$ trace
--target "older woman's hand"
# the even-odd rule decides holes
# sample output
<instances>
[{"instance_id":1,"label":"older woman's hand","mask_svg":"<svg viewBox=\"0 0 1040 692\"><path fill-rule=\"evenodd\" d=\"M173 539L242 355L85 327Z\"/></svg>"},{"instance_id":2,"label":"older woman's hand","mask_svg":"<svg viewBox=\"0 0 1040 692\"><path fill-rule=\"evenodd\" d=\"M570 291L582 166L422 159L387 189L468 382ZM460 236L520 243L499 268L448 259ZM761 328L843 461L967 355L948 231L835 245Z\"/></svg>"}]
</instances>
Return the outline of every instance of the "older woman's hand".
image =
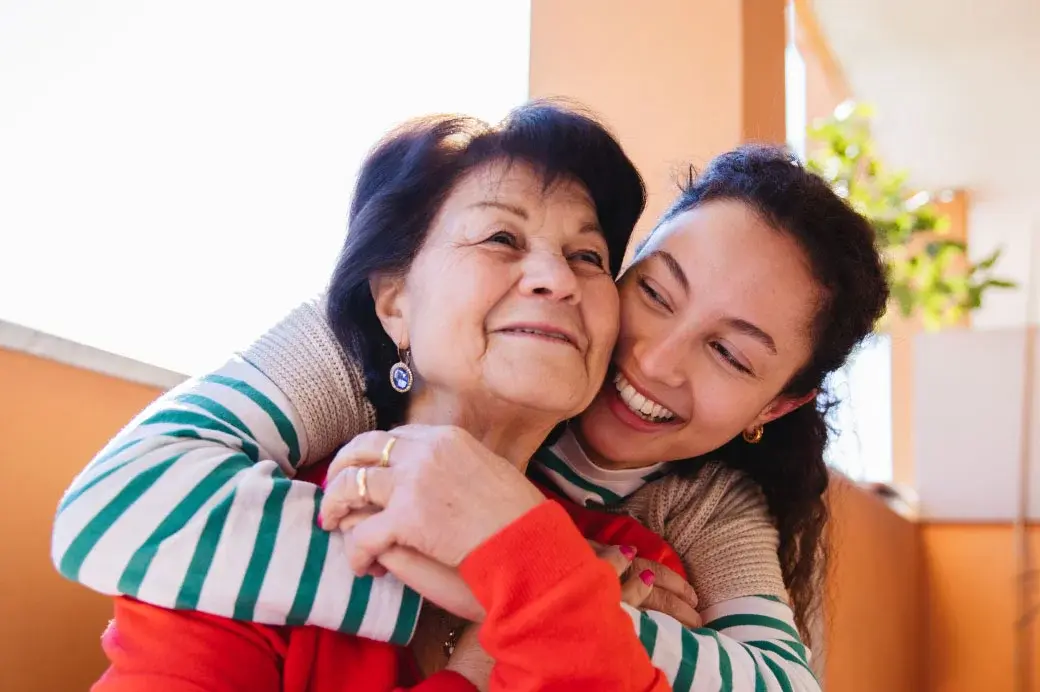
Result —
<instances>
[{"instance_id":1,"label":"older woman's hand","mask_svg":"<svg viewBox=\"0 0 1040 692\"><path fill-rule=\"evenodd\" d=\"M411 548L443 564L454 568L477 546L545 500L541 493L515 467L486 448L465 431L451 426L408 425L395 429L388 467L379 466L392 434L378 430L359 435L340 451L330 468L321 510L322 526L338 526L350 511L372 505L384 508L354 527L350 563L355 572L363 575L376 559L395 545Z\"/></svg>"}]
</instances>

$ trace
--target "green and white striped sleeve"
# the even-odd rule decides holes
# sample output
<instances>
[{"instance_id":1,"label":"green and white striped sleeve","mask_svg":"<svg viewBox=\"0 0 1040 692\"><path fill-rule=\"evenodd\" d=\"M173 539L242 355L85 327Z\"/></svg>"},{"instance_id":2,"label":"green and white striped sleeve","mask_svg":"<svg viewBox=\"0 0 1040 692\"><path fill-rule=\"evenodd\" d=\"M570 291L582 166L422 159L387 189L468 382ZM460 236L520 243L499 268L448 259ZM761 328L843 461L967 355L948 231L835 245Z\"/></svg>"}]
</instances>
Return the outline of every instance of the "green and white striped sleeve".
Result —
<instances>
[{"instance_id":1,"label":"green and white striped sleeve","mask_svg":"<svg viewBox=\"0 0 1040 692\"><path fill-rule=\"evenodd\" d=\"M270 379L244 360L237 357L212 374L188 382L162 396L119 433L76 478L59 505L52 536L52 559L63 576L107 595L127 595L164 608L188 609L265 624L309 624L402 645L411 639L418 617L420 598L393 576L356 578L348 568L340 532L322 532L315 523L322 492L315 484L292 480L302 457L306 459L306 440L295 409Z\"/></svg>"},{"instance_id":2,"label":"green and white striped sleeve","mask_svg":"<svg viewBox=\"0 0 1040 692\"><path fill-rule=\"evenodd\" d=\"M771 597L750 596L722 602L704 610L705 627L695 629L684 628L675 618L656 612L643 612L623 604L638 629L640 639L650 656L654 666L664 672L675 692L820 692L821 688L809 666L809 652L801 642L789 607Z\"/></svg>"}]
</instances>

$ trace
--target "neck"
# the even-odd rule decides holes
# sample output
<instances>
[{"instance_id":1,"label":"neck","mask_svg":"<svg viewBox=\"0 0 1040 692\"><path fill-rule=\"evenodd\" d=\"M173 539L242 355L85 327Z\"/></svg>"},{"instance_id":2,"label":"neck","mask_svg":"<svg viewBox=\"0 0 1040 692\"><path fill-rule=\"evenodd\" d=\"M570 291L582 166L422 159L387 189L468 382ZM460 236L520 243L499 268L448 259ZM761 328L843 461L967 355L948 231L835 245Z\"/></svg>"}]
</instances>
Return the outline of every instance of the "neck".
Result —
<instances>
[{"instance_id":1,"label":"neck","mask_svg":"<svg viewBox=\"0 0 1040 692\"><path fill-rule=\"evenodd\" d=\"M452 425L465 430L492 452L508 461L522 472L526 471L527 465L534 453L559 421L559 417L499 402L465 403L456 396L450 396L427 390L414 394L409 404L405 422L412 424L437 425Z\"/></svg>"},{"instance_id":2,"label":"neck","mask_svg":"<svg viewBox=\"0 0 1040 692\"><path fill-rule=\"evenodd\" d=\"M582 432L581 425L577 422L571 424L571 429L583 451L592 463L600 468L608 470L624 470L642 468L652 466L660 462L648 461L639 461L633 462L622 460L615 460L606 457L602 454L590 444L586 440Z\"/></svg>"}]
</instances>

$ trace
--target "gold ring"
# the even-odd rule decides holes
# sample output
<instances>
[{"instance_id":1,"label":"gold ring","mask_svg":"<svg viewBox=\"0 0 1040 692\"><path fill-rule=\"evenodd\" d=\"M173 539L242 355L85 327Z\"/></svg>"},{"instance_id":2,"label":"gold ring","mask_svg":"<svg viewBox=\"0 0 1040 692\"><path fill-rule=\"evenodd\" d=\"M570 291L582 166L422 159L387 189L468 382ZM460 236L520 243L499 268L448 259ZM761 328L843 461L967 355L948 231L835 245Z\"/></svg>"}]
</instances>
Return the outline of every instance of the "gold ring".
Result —
<instances>
[{"instance_id":1,"label":"gold ring","mask_svg":"<svg viewBox=\"0 0 1040 692\"><path fill-rule=\"evenodd\" d=\"M360 467L356 474L357 492L361 500L368 502L367 471L367 467Z\"/></svg>"},{"instance_id":2,"label":"gold ring","mask_svg":"<svg viewBox=\"0 0 1040 692\"><path fill-rule=\"evenodd\" d=\"M378 465L380 467L387 467L390 465L389 461L390 454L393 447L396 442L396 437L390 436L390 437L383 449L381 454L380 461Z\"/></svg>"}]
</instances>

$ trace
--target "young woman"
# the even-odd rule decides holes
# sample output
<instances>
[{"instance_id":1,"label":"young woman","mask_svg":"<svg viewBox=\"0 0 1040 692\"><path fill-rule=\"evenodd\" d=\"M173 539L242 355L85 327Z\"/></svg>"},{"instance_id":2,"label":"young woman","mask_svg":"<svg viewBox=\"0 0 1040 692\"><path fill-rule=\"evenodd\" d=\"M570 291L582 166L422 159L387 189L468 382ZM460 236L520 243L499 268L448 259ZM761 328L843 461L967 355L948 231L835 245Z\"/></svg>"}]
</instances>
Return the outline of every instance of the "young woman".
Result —
<instances>
[{"instance_id":1,"label":"young woman","mask_svg":"<svg viewBox=\"0 0 1040 692\"><path fill-rule=\"evenodd\" d=\"M785 578L799 614L807 613L824 514L821 495L827 482L821 454L826 435L820 412L810 404L825 374L839 366L856 342L867 334L886 301L883 276L869 227L816 179L775 149L745 149L721 157L697 180L688 185L621 281L621 332L613 373L590 409L555 445L536 454L537 470L572 498L624 504L673 543L684 556L711 630L684 631L668 618L644 615L639 622L644 642L677 688L710 689L748 684L812 689L815 684L805 670L805 653L783 601ZM309 622L384 639L410 634L415 610L395 579L355 581L342 569L309 566L299 547L320 539L291 514L292 496L271 507L267 489L254 504L233 503L221 513L207 506L183 517L161 537L94 545L66 560L68 546L105 504L90 488L76 497L81 515L58 514L55 549L64 573L102 591L128 593L157 603L274 622ZM384 406L386 372L361 375L330 338L313 307L306 307L260 342L221 376L280 385L277 409L298 437L305 433L315 460L372 422ZM353 619L332 608L313 608L315 594L353 591L365 582L369 608L355 607ZM164 429L144 421L113 445L143 439L150 447L133 462L160 453ZM184 498L199 476L164 478L149 493ZM243 522L236 535L268 541L254 550L213 554ZM257 554L264 555L262 588L238 577ZM140 549L152 550L152 568L129 570ZM170 510L156 507L136 513L154 527ZM171 396L163 403L168 411L194 409L191 402ZM211 446L236 445L234 439L201 430ZM251 470L242 469L227 489L248 487ZM525 253L507 233L499 239L509 252ZM130 471L111 485L124 488L137 474ZM363 376L375 409L360 399ZM719 446L720 462L705 463L703 456ZM291 470L300 456L289 453L281 463ZM95 476L87 474L71 491L84 489ZM313 516L316 500L310 495L303 513ZM216 596L205 600L197 595L203 585ZM219 527L205 541L205 525ZM199 466L200 458L175 464Z\"/></svg>"}]
</instances>

